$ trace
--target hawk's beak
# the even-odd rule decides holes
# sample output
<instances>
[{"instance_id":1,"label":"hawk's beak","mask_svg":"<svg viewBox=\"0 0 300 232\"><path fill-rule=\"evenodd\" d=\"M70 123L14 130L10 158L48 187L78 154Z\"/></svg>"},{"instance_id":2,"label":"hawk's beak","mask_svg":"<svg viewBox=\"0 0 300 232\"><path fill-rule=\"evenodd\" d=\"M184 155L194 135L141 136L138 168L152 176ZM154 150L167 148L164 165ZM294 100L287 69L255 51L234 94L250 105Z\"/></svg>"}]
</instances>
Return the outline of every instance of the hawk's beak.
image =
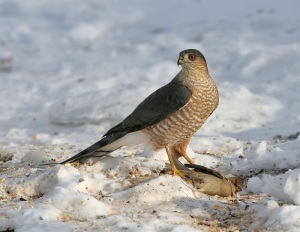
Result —
<instances>
[{"instance_id":1,"label":"hawk's beak","mask_svg":"<svg viewBox=\"0 0 300 232\"><path fill-rule=\"evenodd\" d=\"M184 60L182 53L181 55L180 53L177 63L178 66L182 64Z\"/></svg>"}]
</instances>

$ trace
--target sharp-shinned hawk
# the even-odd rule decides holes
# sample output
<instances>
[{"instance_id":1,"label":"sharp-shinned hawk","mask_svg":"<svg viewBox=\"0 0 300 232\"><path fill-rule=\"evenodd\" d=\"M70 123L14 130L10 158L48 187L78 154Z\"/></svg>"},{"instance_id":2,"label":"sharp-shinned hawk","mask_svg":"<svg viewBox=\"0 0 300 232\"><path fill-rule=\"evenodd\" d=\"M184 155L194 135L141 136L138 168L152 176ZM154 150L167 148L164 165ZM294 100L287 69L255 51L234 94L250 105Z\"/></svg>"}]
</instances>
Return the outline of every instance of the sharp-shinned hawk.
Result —
<instances>
[{"instance_id":1,"label":"sharp-shinned hawk","mask_svg":"<svg viewBox=\"0 0 300 232\"><path fill-rule=\"evenodd\" d=\"M138 105L134 111L120 123L109 130L99 141L72 157L62 162L62 164L81 160L95 156L99 157L107 154L123 146L144 143L150 143L154 150L165 148L167 152L171 166L173 175L184 176L174 165L173 155L177 159L182 156L190 163L194 162L186 155L186 149L194 133L199 130L202 125L218 106L219 96L217 88L213 80L209 74L205 57L198 50L192 49L188 49L180 52L177 64L182 66L181 70L170 83L160 88L154 92Z\"/></svg>"}]
</instances>

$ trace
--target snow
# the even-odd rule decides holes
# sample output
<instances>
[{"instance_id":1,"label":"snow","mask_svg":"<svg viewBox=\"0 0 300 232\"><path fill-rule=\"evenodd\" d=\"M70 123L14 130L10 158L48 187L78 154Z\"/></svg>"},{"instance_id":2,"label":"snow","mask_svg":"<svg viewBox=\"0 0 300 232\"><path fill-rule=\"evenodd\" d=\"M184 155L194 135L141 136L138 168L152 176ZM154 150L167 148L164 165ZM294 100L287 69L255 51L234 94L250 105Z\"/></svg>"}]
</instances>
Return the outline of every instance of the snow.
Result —
<instances>
[{"instance_id":1,"label":"snow","mask_svg":"<svg viewBox=\"0 0 300 232\"><path fill-rule=\"evenodd\" d=\"M300 29L299 2L295 0L279 1L226 1L165 1L96 1L65 0L61 1L11 1L1 0L0 5L0 107L0 231L12 230L17 231L174 231L243 230L298 231L300 226L300 142L298 134L300 130ZM237 197L227 198L206 195L198 192L182 179L166 174L160 174L168 162L165 151L154 152L140 146L124 147L108 156L80 165L44 165L45 163L62 161L97 141L107 130L125 117L150 93L170 81L180 69L176 64L179 52L188 48L195 48L201 51L207 59L209 70L219 89L220 95L220 104L218 108L191 141L188 154L198 164L215 169L228 176L238 176L245 179L245 186Z\"/></svg>"}]
</instances>

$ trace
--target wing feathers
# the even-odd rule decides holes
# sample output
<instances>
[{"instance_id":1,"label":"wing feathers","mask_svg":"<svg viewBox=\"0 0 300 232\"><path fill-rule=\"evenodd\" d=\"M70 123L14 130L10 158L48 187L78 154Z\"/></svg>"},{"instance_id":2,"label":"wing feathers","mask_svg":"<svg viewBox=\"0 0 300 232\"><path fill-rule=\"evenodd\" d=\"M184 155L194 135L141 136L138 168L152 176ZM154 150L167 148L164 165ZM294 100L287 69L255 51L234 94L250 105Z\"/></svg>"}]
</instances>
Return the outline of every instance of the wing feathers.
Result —
<instances>
[{"instance_id":1,"label":"wing feathers","mask_svg":"<svg viewBox=\"0 0 300 232\"><path fill-rule=\"evenodd\" d=\"M133 132L138 131L155 124L166 118L181 108L188 103L192 95L191 91L188 87L184 85L180 77L181 71L170 83L162 87L147 97L144 101L140 103L132 113L120 123L108 131L101 140L67 160L62 162L61 164L72 162L87 158L93 156L95 152L101 152L101 148L121 138L127 134ZM104 151L103 155L112 152L113 151ZM119 149L117 147L113 149Z\"/></svg>"},{"instance_id":2,"label":"wing feathers","mask_svg":"<svg viewBox=\"0 0 300 232\"><path fill-rule=\"evenodd\" d=\"M181 79L180 81L179 73L170 83L164 86L157 90L140 103L132 113L120 123L114 127L109 130L105 135L107 135L125 130L132 132L140 130L157 123L174 113L188 103L192 95L191 90L187 86L183 85Z\"/></svg>"}]
</instances>

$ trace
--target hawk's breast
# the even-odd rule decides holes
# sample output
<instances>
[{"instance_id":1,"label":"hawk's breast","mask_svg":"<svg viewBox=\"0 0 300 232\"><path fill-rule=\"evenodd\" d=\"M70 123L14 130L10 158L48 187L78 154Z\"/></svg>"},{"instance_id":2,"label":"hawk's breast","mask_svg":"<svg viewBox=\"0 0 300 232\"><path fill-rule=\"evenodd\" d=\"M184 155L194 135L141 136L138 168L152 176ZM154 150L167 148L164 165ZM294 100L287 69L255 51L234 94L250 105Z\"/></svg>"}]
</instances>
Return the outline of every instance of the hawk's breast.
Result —
<instances>
[{"instance_id":1,"label":"hawk's breast","mask_svg":"<svg viewBox=\"0 0 300 232\"><path fill-rule=\"evenodd\" d=\"M218 104L219 98L218 91L213 81L210 77L205 79L200 82L195 82L189 83L188 87L192 90L193 94L188 103L176 112L159 122L145 129L145 132L149 134L151 141L156 148L161 148L167 145L171 146L179 144L185 141L193 136L200 128L206 120L212 113L216 108Z\"/></svg>"}]
</instances>

